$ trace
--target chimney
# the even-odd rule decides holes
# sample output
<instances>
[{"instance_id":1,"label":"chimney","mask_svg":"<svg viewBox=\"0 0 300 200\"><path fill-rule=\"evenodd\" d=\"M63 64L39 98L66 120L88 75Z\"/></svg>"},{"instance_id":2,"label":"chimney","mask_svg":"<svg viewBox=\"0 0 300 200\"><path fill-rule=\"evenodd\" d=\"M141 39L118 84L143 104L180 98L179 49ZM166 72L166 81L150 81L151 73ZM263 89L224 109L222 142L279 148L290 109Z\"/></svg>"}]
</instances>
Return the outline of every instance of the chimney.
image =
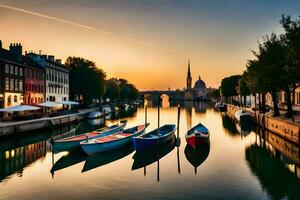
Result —
<instances>
[{"instance_id":1,"label":"chimney","mask_svg":"<svg viewBox=\"0 0 300 200\"><path fill-rule=\"evenodd\" d=\"M16 56L18 60L20 60L21 62L22 58L22 45L19 43L13 44L11 43L9 47L10 52Z\"/></svg>"},{"instance_id":2,"label":"chimney","mask_svg":"<svg viewBox=\"0 0 300 200\"><path fill-rule=\"evenodd\" d=\"M41 58L47 59L47 55L44 54L40 56L43 57Z\"/></svg>"},{"instance_id":3,"label":"chimney","mask_svg":"<svg viewBox=\"0 0 300 200\"><path fill-rule=\"evenodd\" d=\"M48 60L52 61L53 63L54 61L55 60L53 55L48 55Z\"/></svg>"},{"instance_id":4,"label":"chimney","mask_svg":"<svg viewBox=\"0 0 300 200\"><path fill-rule=\"evenodd\" d=\"M62 60L60 59L56 59L55 62L59 64L63 63L62 62Z\"/></svg>"},{"instance_id":5,"label":"chimney","mask_svg":"<svg viewBox=\"0 0 300 200\"><path fill-rule=\"evenodd\" d=\"M0 50L2 47L2 41L0 39Z\"/></svg>"}]
</instances>

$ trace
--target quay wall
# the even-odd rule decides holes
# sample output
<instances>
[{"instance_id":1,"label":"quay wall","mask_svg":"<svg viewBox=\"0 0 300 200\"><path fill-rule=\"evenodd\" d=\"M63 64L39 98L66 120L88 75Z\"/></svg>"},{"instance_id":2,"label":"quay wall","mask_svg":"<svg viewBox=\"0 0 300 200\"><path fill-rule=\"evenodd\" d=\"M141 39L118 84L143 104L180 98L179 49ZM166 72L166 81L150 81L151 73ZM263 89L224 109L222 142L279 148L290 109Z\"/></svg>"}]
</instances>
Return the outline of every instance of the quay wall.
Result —
<instances>
[{"instance_id":1,"label":"quay wall","mask_svg":"<svg viewBox=\"0 0 300 200\"><path fill-rule=\"evenodd\" d=\"M300 145L300 137L299 139L300 131L300 124L290 122L276 117L276 118L266 114L262 114L256 113L252 110L248 110L246 111L250 112L253 120L256 124L274 133L275 133L288 140L299 145ZM234 118L234 115L236 111L242 110L242 108L228 104L227 107L227 114L232 117Z\"/></svg>"},{"instance_id":2,"label":"quay wall","mask_svg":"<svg viewBox=\"0 0 300 200\"><path fill-rule=\"evenodd\" d=\"M54 127L64 126L65 125L78 122L86 118L88 113L97 109L87 109L89 110L80 111L82 112L67 115L48 118L48 117L43 118L17 122L6 122L0 123L0 137L14 134L19 133L27 132L35 130L44 129Z\"/></svg>"}]
</instances>

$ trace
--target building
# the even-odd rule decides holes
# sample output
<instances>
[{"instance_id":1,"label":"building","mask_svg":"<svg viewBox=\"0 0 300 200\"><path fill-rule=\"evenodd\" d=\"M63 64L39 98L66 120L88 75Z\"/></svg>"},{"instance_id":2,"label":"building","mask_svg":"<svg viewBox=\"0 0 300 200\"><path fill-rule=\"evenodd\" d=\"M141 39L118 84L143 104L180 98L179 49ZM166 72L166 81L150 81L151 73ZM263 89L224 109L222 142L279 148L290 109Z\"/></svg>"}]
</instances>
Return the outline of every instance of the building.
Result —
<instances>
[{"instance_id":1,"label":"building","mask_svg":"<svg viewBox=\"0 0 300 200\"><path fill-rule=\"evenodd\" d=\"M25 55L32 59L45 69L45 100L48 101L58 102L61 101L65 101L69 100L69 71L62 63L61 65L61 60L55 60L53 55L41 55L33 53L29 53Z\"/></svg>"},{"instance_id":2,"label":"building","mask_svg":"<svg viewBox=\"0 0 300 200\"><path fill-rule=\"evenodd\" d=\"M10 44L9 50L2 48L2 43L0 39L0 82L1 80L0 89L0 107L3 108L19 105L23 102L23 94L24 74L24 66L22 62L22 48L21 44Z\"/></svg>"},{"instance_id":3,"label":"building","mask_svg":"<svg viewBox=\"0 0 300 200\"><path fill-rule=\"evenodd\" d=\"M45 69L32 59L30 57L24 56L23 55L24 67L24 104L36 104L44 102L45 98Z\"/></svg>"},{"instance_id":4,"label":"building","mask_svg":"<svg viewBox=\"0 0 300 200\"><path fill-rule=\"evenodd\" d=\"M188 61L188 65L187 80L186 88L184 91L184 100L188 100L193 101L197 100L198 101L204 100L208 100L208 97L207 97L209 90L206 86L205 82L202 80L200 76L199 75L199 79L195 82L193 89L192 86L192 81L190 65L190 61Z\"/></svg>"}]
</instances>

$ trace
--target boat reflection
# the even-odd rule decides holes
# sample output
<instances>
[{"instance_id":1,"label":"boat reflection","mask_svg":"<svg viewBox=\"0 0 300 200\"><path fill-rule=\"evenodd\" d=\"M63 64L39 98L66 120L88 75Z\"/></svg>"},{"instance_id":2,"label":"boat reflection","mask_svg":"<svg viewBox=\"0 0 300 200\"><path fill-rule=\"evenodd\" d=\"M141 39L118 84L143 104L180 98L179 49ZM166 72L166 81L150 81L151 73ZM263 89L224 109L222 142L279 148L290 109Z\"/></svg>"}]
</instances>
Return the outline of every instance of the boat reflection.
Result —
<instances>
[{"instance_id":1,"label":"boat reflection","mask_svg":"<svg viewBox=\"0 0 300 200\"><path fill-rule=\"evenodd\" d=\"M66 155L62 156L59 160L57 160L53 166L50 171L53 177L56 170L57 171L66 168L84 161L85 160L87 156L81 149L77 150L69 151Z\"/></svg>"},{"instance_id":2,"label":"boat reflection","mask_svg":"<svg viewBox=\"0 0 300 200\"><path fill-rule=\"evenodd\" d=\"M133 145L129 145L121 148L95 154L87 157L83 168L81 172L85 172L96 168L107 164L118 160L130 154L134 151L134 149Z\"/></svg>"},{"instance_id":3,"label":"boat reflection","mask_svg":"<svg viewBox=\"0 0 300 200\"><path fill-rule=\"evenodd\" d=\"M274 134L270 132L266 132L268 133L264 133L265 139L260 138L253 144L247 147L245 151L245 157L252 172L258 179L263 190L267 192L273 199L297 199L300 194L300 185L299 172L299 147L288 142Z\"/></svg>"},{"instance_id":4,"label":"boat reflection","mask_svg":"<svg viewBox=\"0 0 300 200\"><path fill-rule=\"evenodd\" d=\"M209 154L210 150L210 143L208 143L199 146L195 148L194 148L187 144L184 151L186 158L194 167L194 173L197 174L197 169L207 158Z\"/></svg>"},{"instance_id":5,"label":"boat reflection","mask_svg":"<svg viewBox=\"0 0 300 200\"><path fill-rule=\"evenodd\" d=\"M173 139L166 143L158 146L158 147L154 149L150 149L143 151L137 151L133 156L134 161L132 166L132 170L135 170L140 168L145 167L157 161L168 154L174 149L175 145L175 137L173 137Z\"/></svg>"}]
</instances>

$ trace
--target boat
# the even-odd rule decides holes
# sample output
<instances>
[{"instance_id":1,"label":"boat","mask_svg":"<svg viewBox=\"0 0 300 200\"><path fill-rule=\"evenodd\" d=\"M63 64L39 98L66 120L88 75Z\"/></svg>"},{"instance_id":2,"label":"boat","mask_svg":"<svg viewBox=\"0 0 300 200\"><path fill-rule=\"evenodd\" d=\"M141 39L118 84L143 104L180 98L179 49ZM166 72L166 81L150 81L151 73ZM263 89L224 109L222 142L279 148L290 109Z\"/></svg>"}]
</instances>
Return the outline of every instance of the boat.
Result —
<instances>
[{"instance_id":1,"label":"boat","mask_svg":"<svg viewBox=\"0 0 300 200\"><path fill-rule=\"evenodd\" d=\"M226 112L227 110L227 105L225 103L221 102L217 102L215 105L215 108L220 112Z\"/></svg>"},{"instance_id":2,"label":"boat","mask_svg":"<svg viewBox=\"0 0 300 200\"><path fill-rule=\"evenodd\" d=\"M250 121L250 117L251 117L250 113L244 110L240 110L236 112L235 113L235 117L238 122L242 124L248 124Z\"/></svg>"},{"instance_id":3,"label":"boat","mask_svg":"<svg viewBox=\"0 0 300 200\"><path fill-rule=\"evenodd\" d=\"M90 119L97 119L102 118L110 114L110 112L108 112L105 110L102 111L104 112L96 111L90 112L87 118Z\"/></svg>"},{"instance_id":4,"label":"boat","mask_svg":"<svg viewBox=\"0 0 300 200\"><path fill-rule=\"evenodd\" d=\"M208 130L205 126L200 123L193 127L189 130L187 132L185 135L186 141L188 144L194 148L202 144L204 144L208 142L210 137L210 134Z\"/></svg>"},{"instance_id":5,"label":"boat","mask_svg":"<svg viewBox=\"0 0 300 200\"><path fill-rule=\"evenodd\" d=\"M59 151L66 150L78 147L80 146L80 142L81 142L88 139L94 139L106 136L123 130L127 123L126 119L125 121L122 121L118 124L113 125L103 130L104 129L98 129L94 131L87 133L82 134L61 139L57 140L56 139L53 143L53 148L55 152Z\"/></svg>"},{"instance_id":6,"label":"boat","mask_svg":"<svg viewBox=\"0 0 300 200\"><path fill-rule=\"evenodd\" d=\"M170 140L174 137L174 133L176 128L176 125L172 124L167 124L159 128L155 129L148 133L146 133L137 137L134 137L134 144L135 150L139 151L140 150L156 147L158 144L162 144L169 141Z\"/></svg>"},{"instance_id":7,"label":"boat","mask_svg":"<svg viewBox=\"0 0 300 200\"><path fill-rule=\"evenodd\" d=\"M149 123L147 124L140 125L112 134L111 134L107 136L99 138L91 139L84 141L80 142L80 144L83 150L89 155L96 153L110 150L122 147L132 143L133 139L133 137L138 136L144 133L148 125L149 127Z\"/></svg>"},{"instance_id":8,"label":"boat","mask_svg":"<svg viewBox=\"0 0 300 200\"><path fill-rule=\"evenodd\" d=\"M190 163L194 166L194 173L197 174L197 169L207 158L209 154L210 150L210 144L209 142L205 144L198 147L194 148L187 144L184 151L186 158L189 162Z\"/></svg>"},{"instance_id":9,"label":"boat","mask_svg":"<svg viewBox=\"0 0 300 200\"><path fill-rule=\"evenodd\" d=\"M121 159L127 156L133 152L134 150L134 148L132 144L127 145L129 146L123 146L123 147L107 151L91 155L92 156L87 156L85 163L83 167L82 172L83 173L88 171L105 165Z\"/></svg>"},{"instance_id":10,"label":"boat","mask_svg":"<svg viewBox=\"0 0 300 200\"><path fill-rule=\"evenodd\" d=\"M132 170L141 169L139 168L145 167L157 161L165 156L171 152L175 147L175 143L176 139L174 135L173 136L167 143L161 144L156 148L152 149L147 149L139 151L135 151L137 152L133 155L133 159L134 161L132 166Z\"/></svg>"}]
</instances>

